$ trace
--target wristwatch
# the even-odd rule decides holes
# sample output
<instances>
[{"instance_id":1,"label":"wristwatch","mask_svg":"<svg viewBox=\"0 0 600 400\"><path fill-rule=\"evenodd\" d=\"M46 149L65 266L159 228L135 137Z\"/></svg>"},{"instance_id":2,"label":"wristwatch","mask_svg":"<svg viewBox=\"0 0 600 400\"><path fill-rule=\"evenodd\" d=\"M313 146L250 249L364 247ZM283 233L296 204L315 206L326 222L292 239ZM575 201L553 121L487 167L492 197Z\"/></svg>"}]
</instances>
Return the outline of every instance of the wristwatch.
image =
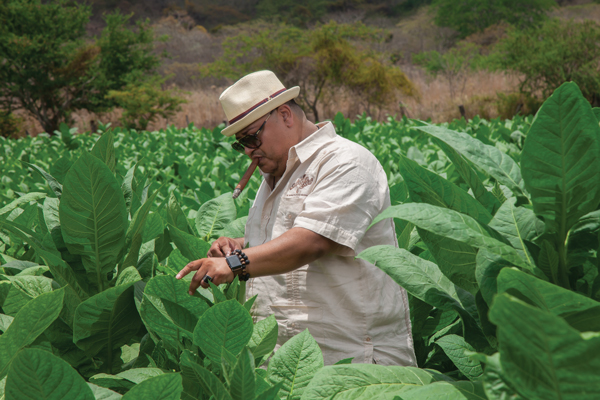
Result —
<instances>
[{"instance_id":1,"label":"wristwatch","mask_svg":"<svg viewBox=\"0 0 600 400\"><path fill-rule=\"evenodd\" d=\"M226 261L232 272L233 272L234 276L238 276L240 281L247 281L250 277L249 273L246 270L246 266L250 263L247 256L241 250L237 249L232 252L232 254L226 257Z\"/></svg>"}]
</instances>

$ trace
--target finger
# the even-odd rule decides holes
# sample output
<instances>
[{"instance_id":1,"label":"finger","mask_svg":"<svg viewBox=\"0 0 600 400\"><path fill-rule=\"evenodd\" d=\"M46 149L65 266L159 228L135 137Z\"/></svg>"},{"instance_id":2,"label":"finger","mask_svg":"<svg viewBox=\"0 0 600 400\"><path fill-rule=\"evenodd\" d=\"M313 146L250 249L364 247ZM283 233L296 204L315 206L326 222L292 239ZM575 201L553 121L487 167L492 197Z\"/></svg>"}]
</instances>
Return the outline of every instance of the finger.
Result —
<instances>
[{"instance_id":1,"label":"finger","mask_svg":"<svg viewBox=\"0 0 600 400\"><path fill-rule=\"evenodd\" d=\"M223 256L226 257L230 255L233 249L231 247L229 242L225 242L227 243L221 247Z\"/></svg>"},{"instance_id":2,"label":"finger","mask_svg":"<svg viewBox=\"0 0 600 400\"><path fill-rule=\"evenodd\" d=\"M187 264L184 268L180 270L176 276L176 279L180 279L184 277L191 272L194 271L198 270L198 269L201 265L201 260L194 260Z\"/></svg>"},{"instance_id":3,"label":"finger","mask_svg":"<svg viewBox=\"0 0 600 400\"><path fill-rule=\"evenodd\" d=\"M218 257L223 256L223 251L220 244L219 245L219 241L218 240L214 242L210 249L208 255L209 253L208 257Z\"/></svg>"},{"instance_id":4,"label":"finger","mask_svg":"<svg viewBox=\"0 0 600 400\"><path fill-rule=\"evenodd\" d=\"M213 281L213 278L207 274L206 274L202 280L201 282L201 286L205 288L207 288L210 286L209 283L209 282Z\"/></svg>"},{"instance_id":5,"label":"finger","mask_svg":"<svg viewBox=\"0 0 600 400\"><path fill-rule=\"evenodd\" d=\"M189 291L189 295L193 295L200 286L205 287L203 286L202 285L202 281L207 273L207 268L206 266L202 266L196 272L190 282Z\"/></svg>"}]
</instances>

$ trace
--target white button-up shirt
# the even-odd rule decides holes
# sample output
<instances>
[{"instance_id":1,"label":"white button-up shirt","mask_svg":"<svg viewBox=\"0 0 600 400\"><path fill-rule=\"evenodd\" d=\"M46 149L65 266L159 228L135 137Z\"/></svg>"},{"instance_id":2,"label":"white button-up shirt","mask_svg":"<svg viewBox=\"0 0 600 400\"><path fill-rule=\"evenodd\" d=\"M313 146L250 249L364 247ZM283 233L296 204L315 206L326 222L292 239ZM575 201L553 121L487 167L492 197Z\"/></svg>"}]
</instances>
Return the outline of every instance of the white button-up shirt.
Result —
<instances>
[{"instance_id":1,"label":"white button-up shirt","mask_svg":"<svg viewBox=\"0 0 600 400\"><path fill-rule=\"evenodd\" d=\"M353 257L370 246L384 244L398 246L392 219L384 220L367 230L373 219L390 205L389 189L385 172L376 158L365 148L337 135L331 123L327 123L316 132L290 149L285 172L273 189L270 185L273 178L266 173L248 217L245 233L245 242L251 247L258 246L278 237L291 228L299 227L311 230L344 246L338 254L328 255L288 273L251 279L248 283L248 297L259 294L252 313L258 320L274 314L279 324L278 346L307 327L323 352L326 366L345 358L354 357L354 362L410 366L416 365L406 292L378 267Z\"/></svg>"}]
</instances>

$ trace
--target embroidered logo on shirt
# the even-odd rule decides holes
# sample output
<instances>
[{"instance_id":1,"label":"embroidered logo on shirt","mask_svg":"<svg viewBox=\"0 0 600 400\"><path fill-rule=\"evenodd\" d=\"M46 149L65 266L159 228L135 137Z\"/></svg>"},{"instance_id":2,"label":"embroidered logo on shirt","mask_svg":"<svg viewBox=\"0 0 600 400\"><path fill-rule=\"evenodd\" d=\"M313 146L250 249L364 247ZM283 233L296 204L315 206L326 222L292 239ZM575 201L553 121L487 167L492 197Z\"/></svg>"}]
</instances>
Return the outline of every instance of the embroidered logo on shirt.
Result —
<instances>
[{"instance_id":1,"label":"embroidered logo on shirt","mask_svg":"<svg viewBox=\"0 0 600 400\"><path fill-rule=\"evenodd\" d=\"M313 177L310 177L305 174L304 174L293 183L288 190L288 194L294 190L295 188L295 193L298 194L301 190L307 186L311 185L313 183L314 179Z\"/></svg>"}]
</instances>

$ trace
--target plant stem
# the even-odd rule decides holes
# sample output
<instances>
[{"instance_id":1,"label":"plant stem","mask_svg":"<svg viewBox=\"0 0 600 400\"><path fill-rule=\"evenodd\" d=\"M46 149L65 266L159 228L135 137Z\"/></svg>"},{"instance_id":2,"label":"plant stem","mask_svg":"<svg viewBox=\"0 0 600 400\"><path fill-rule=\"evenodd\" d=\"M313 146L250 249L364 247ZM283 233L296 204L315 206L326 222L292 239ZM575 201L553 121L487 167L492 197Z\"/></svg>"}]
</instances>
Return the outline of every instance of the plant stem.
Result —
<instances>
[{"instance_id":1,"label":"plant stem","mask_svg":"<svg viewBox=\"0 0 600 400\"><path fill-rule=\"evenodd\" d=\"M244 281L240 281L239 284L237 295L237 299L239 303L243 305L245 303L246 299L246 282Z\"/></svg>"}]
</instances>

